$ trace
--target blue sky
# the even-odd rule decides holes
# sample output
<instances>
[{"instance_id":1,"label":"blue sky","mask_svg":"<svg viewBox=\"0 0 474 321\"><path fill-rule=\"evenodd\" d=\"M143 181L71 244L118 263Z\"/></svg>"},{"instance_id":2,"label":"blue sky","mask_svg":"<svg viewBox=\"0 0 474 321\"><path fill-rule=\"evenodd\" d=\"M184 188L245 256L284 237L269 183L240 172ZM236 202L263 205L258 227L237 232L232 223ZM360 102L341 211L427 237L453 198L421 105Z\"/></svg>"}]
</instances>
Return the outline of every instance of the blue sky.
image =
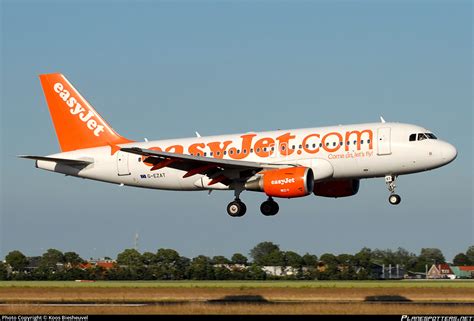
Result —
<instances>
[{"instance_id":1,"label":"blue sky","mask_svg":"<svg viewBox=\"0 0 474 321\"><path fill-rule=\"evenodd\" d=\"M153 251L161 247L175 248L185 256L247 253L256 243L267 240L301 253L354 253L364 246L395 249L400 246L417 253L423 247L439 247L449 259L474 243L473 182L472 1L309 1L301 2L191 1L165 2L155 1L5 1L1 1L1 183L0 258L14 248L30 255L38 255L49 248L78 251L83 257L115 256L122 249L132 247L135 233L140 235L140 251ZM450 165L434 171L401 177L398 181L398 192L404 200L396 208L387 203L388 192L382 179L363 180L357 197L336 200L313 197L280 201L280 213L274 218L263 217L258 210L263 194L247 192L242 195L249 209L242 219L231 219L224 210L233 195L229 192L170 192L129 188L68 177L35 169L32 162L15 158L19 154L46 155L60 151L37 75L61 71L120 134L133 139L158 139L193 136L196 130L204 135L377 121L382 114L386 120L420 124L458 147L458 158Z\"/></svg>"}]
</instances>

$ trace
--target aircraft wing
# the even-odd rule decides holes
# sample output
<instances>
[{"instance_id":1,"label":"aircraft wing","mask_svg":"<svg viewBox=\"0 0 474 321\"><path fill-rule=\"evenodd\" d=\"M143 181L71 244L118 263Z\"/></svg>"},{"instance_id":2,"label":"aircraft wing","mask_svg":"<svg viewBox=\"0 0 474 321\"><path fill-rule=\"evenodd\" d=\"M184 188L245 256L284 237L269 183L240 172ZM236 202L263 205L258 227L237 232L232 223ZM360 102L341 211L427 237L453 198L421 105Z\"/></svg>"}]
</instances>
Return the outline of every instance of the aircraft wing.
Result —
<instances>
[{"instance_id":1,"label":"aircraft wing","mask_svg":"<svg viewBox=\"0 0 474 321\"><path fill-rule=\"evenodd\" d=\"M208 184L211 185L219 182L228 185L234 180L244 179L252 176L264 169L271 168L281 168L295 165L289 164L271 164L246 161L222 159L166 152L140 148L136 147L130 148L121 148L121 151L148 157L143 161L154 165L149 169L152 171L167 167L183 170L188 172L182 177L184 178L199 174L204 174L213 180Z\"/></svg>"}]
</instances>

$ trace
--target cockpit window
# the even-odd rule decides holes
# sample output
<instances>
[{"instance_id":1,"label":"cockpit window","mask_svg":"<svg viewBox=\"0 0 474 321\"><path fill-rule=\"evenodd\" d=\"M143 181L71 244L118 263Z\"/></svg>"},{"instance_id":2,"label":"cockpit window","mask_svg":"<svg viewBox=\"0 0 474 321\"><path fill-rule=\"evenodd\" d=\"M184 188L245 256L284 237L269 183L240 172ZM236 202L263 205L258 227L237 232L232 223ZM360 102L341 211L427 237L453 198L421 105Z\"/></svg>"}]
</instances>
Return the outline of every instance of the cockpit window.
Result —
<instances>
[{"instance_id":1,"label":"cockpit window","mask_svg":"<svg viewBox=\"0 0 474 321\"><path fill-rule=\"evenodd\" d=\"M416 134L411 134L409 137L409 141L414 141L418 140L419 141L427 139L437 139L437 137L432 133L418 133Z\"/></svg>"},{"instance_id":2,"label":"cockpit window","mask_svg":"<svg viewBox=\"0 0 474 321\"><path fill-rule=\"evenodd\" d=\"M418 140L420 141L428 138L426 136L424 133L419 133L418 136Z\"/></svg>"}]
</instances>

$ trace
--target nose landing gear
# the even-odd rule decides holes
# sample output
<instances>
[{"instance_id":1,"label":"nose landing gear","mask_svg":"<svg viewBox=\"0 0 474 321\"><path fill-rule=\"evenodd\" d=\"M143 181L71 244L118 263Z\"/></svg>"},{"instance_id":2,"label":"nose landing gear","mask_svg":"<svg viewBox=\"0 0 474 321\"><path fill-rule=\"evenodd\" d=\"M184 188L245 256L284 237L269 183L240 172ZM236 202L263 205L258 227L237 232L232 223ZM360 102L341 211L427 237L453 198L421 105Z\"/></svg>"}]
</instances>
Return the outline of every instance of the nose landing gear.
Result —
<instances>
[{"instance_id":1,"label":"nose landing gear","mask_svg":"<svg viewBox=\"0 0 474 321\"><path fill-rule=\"evenodd\" d=\"M395 181L397 177L397 176L392 175L388 175L386 176L385 177L385 181L387 185L387 187L390 193L390 195L388 199L390 204L394 205L398 205L401 201L401 197L397 194L395 194L395 190L396 186Z\"/></svg>"},{"instance_id":2,"label":"nose landing gear","mask_svg":"<svg viewBox=\"0 0 474 321\"><path fill-rule=\"evenodd\" d=\"M272 216L277 214L279 210L279 207L278 203L275 202L272 197L269 197L267 201L263 202L260 207L260 209L263 215L268 216Z\"/></svg>"},{"instance_id":3,"label":"nose landing gear","mask_svg":"<svg viewBox=\"0 0 474 321\"><path fill-rule=\"evenodd\" d=\"M399 204L401 201L401 197L397 194L393 194L389 196L389 200L390 204L395 205Z\"/></svg>"}]
</instances>

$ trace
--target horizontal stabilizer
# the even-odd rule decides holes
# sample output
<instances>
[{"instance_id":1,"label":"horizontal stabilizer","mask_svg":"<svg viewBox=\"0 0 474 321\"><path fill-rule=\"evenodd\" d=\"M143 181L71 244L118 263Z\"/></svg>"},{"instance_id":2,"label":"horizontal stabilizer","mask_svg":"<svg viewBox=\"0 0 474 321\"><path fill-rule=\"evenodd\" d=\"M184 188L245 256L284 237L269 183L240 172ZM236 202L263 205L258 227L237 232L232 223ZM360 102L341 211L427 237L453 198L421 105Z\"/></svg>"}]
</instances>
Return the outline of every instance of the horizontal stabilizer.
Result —
<instances>
[{"instance_id":1,"label":"horizontal stabilizer","mask_svg":"<svg viewBox=\"0 0 474 321\"><path fill-rule=\"evenodd\" d=\"M40 156L20 155L17 157L21 158L37 160L44 161L49 161L54 162L65 165L74 166L86 166L93 163L94 162L82 160L68 159L50 157Z\"/></svg>"}]
</instances>

